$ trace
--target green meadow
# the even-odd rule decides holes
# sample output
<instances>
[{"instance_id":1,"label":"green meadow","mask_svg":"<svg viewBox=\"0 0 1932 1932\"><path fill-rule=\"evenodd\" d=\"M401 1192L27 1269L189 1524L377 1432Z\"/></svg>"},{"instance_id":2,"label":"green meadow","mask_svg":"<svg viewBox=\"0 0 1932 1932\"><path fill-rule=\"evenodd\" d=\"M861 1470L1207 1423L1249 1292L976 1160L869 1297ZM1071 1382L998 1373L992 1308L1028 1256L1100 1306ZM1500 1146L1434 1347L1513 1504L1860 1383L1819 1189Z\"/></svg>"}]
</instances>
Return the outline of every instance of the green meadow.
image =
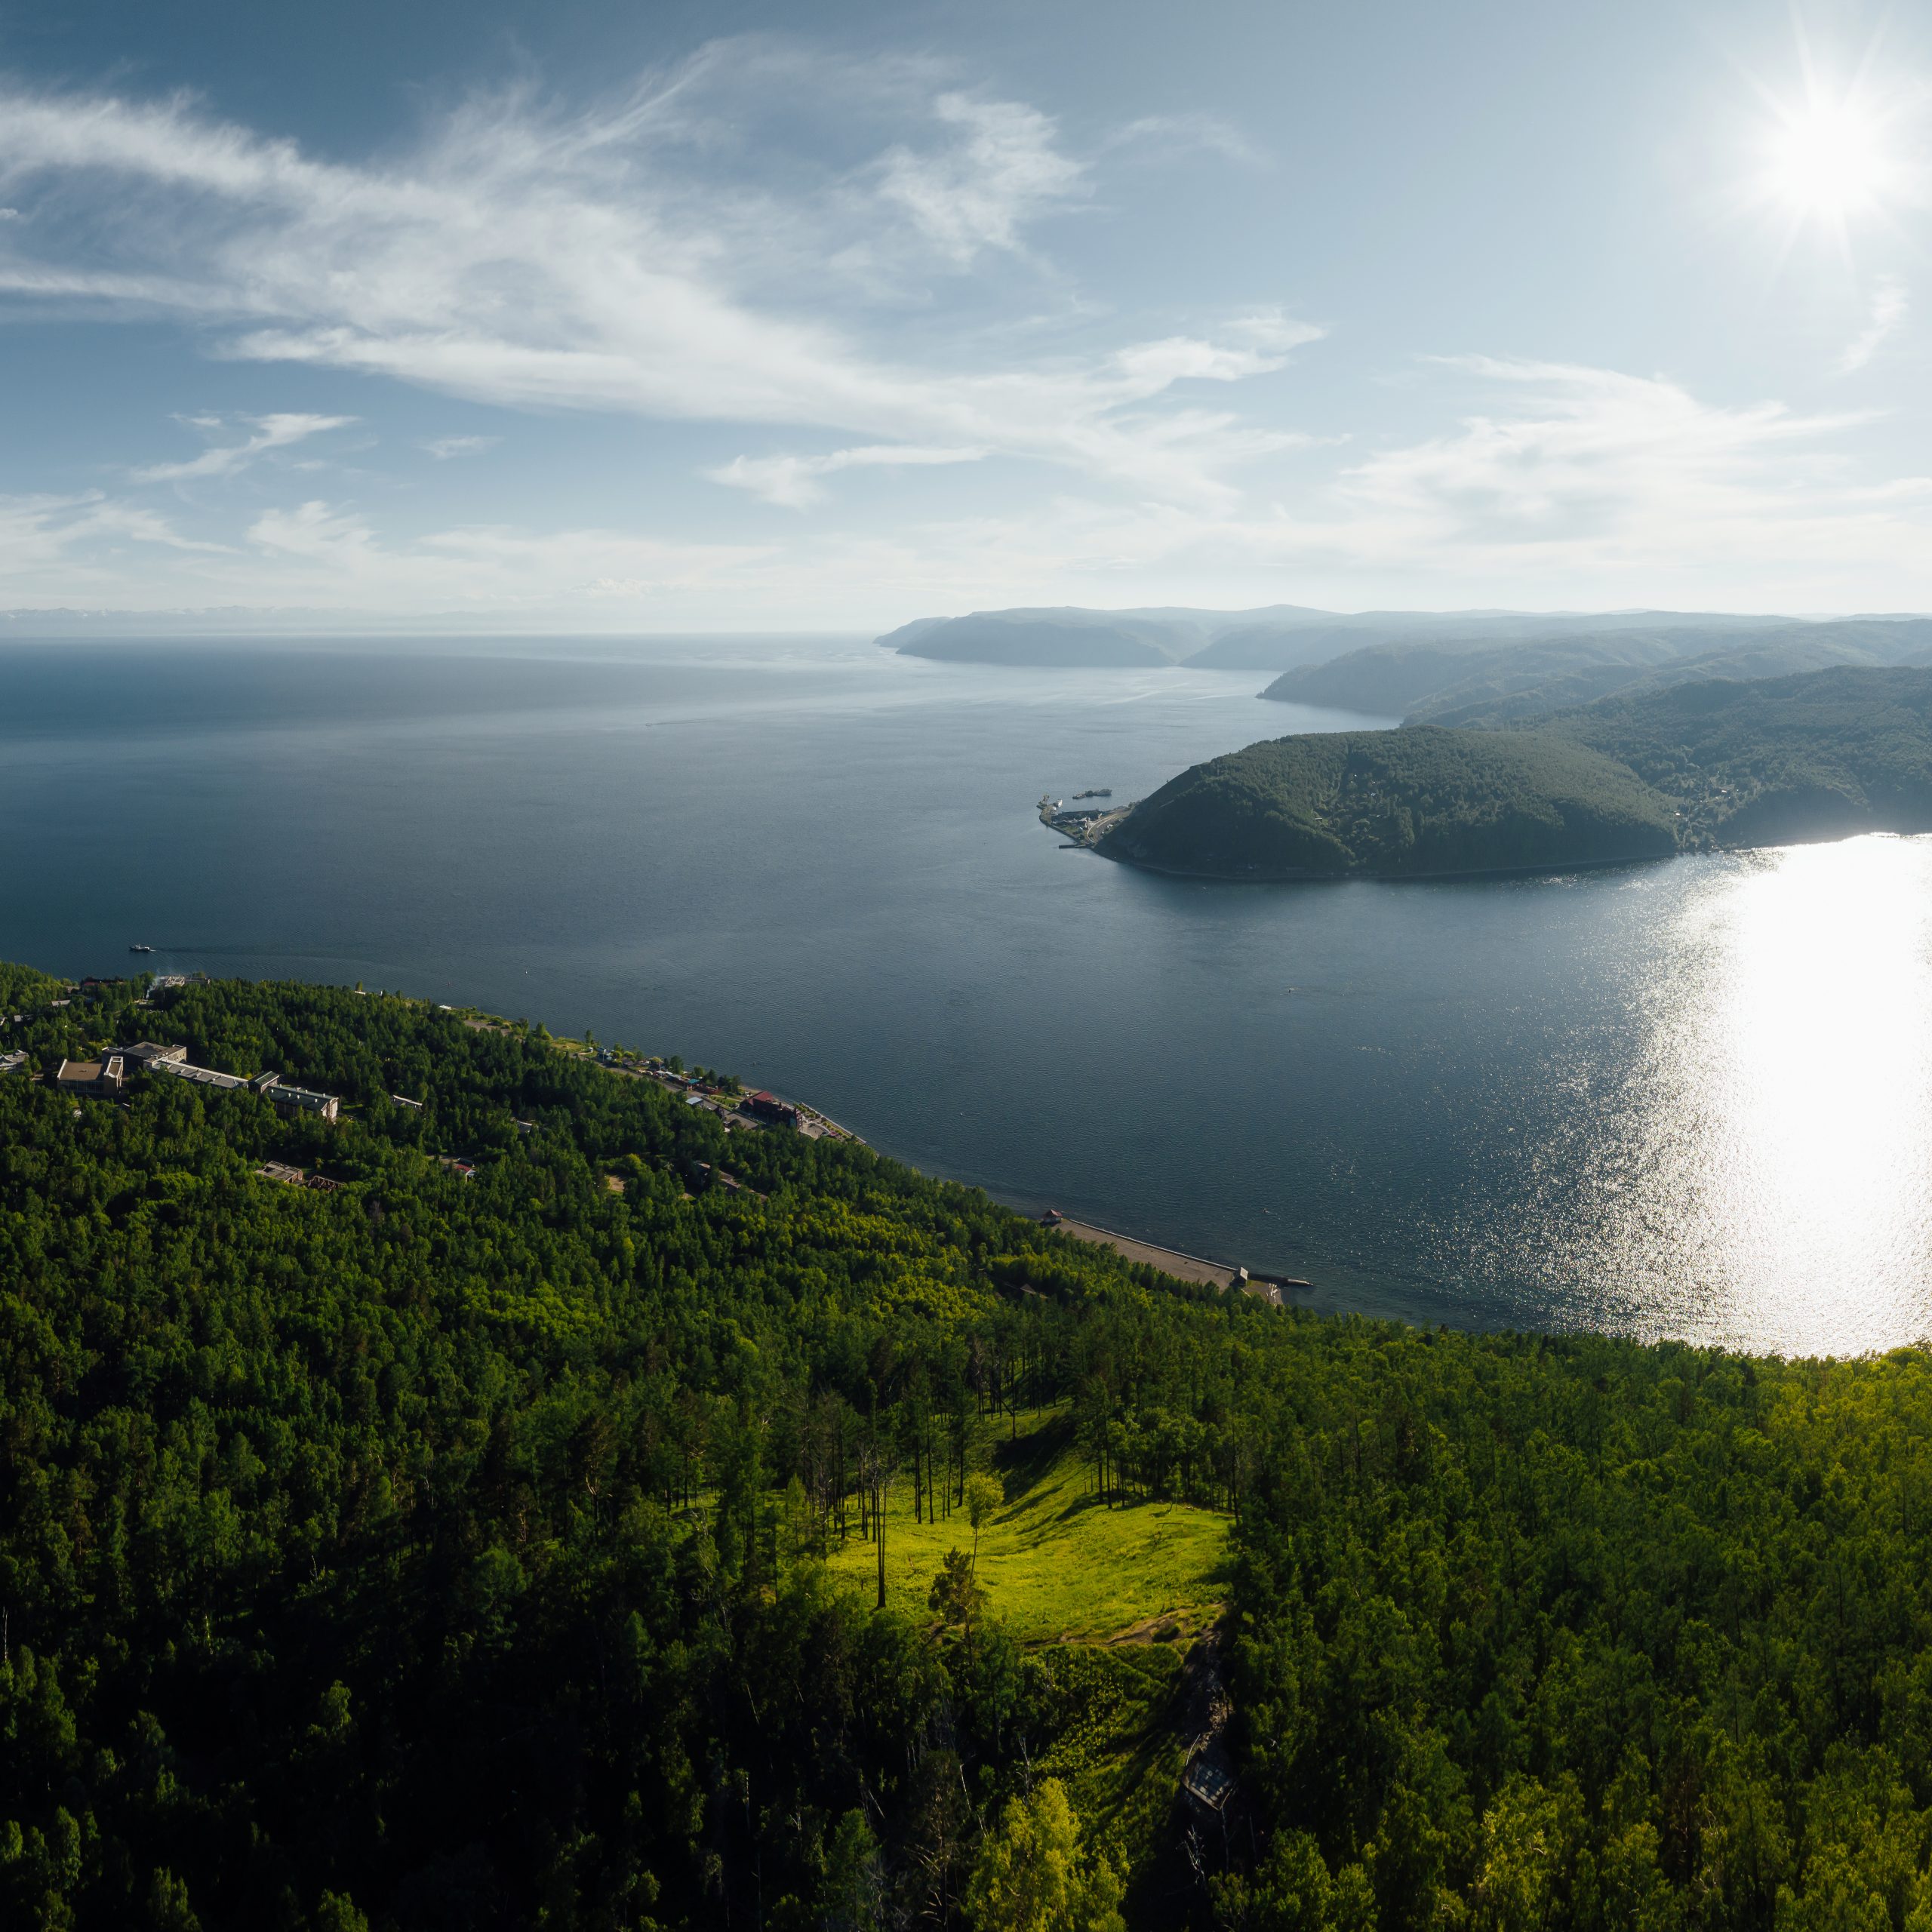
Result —
<instances>
[{"instance_id":1,"label":"green meadow","mask_svg":"<svg viewBox=\"0 0 1932 1932\"><path fill-rule=\"evenodd\" d=\"M1016 1438L998 1444L989 1467L1005 1487L1006 1500L980 1531L977 1578L988 1595L987 1614L1025 1644L1095 1643L1130 1636L1167 1641L1199 1629L1219 1609L1230 1517L1177 1502L1102 1501L1073 1441L1071 1417L1063 1410L1022 1416ZM915 1522L912 1482L902 1474L888 1505L885 1544L888 1601L910 1614L924 1615L933 1579L949 1549L971 1549L973 1531L963 1510ZM875 1589L876 1550L855 1534L829 1559L832 1574Z\"/></svg>"}]
</instances>

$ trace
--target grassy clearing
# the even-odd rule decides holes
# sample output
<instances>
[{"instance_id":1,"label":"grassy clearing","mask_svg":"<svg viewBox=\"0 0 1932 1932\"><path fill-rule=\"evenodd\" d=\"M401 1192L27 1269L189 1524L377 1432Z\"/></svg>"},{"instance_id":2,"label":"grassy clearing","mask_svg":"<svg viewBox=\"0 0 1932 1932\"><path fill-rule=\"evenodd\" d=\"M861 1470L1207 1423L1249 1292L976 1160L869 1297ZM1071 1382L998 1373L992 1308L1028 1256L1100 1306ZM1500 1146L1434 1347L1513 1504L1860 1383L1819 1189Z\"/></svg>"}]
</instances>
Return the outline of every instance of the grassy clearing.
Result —
<instances>
[{"instance_id":1,"label":"grassy clearing","mask_svg":"<svg viewBox=\"0 0 1932 1932\"><path fill-rule=\"evenodd\" d=\"M1100 1642L1134 1635L1190 1634L1211 1620L1220 1601L1229 1518L1182 1503L1139 1502L1103 1506L1092 1494L1090 1474L1073 1449L1070 1423L1063 1412L1022 1417L1017 1440L998 1444L991 1466L1005 1484L1008 1501L981 1532L977 1576L989 1595L989 1613L1023 1643ZM915 1523L910 1480L901 1477L888 1508L885 1550L888 1598L905 1611L924 1616L933 1579L949 1549L971 1549L972 1532L963 1511L936 1522ZM875 1574L874 1546L854 1539L830 1558L832 1573L871 1588Z\"/></svg>"}]
</instances>

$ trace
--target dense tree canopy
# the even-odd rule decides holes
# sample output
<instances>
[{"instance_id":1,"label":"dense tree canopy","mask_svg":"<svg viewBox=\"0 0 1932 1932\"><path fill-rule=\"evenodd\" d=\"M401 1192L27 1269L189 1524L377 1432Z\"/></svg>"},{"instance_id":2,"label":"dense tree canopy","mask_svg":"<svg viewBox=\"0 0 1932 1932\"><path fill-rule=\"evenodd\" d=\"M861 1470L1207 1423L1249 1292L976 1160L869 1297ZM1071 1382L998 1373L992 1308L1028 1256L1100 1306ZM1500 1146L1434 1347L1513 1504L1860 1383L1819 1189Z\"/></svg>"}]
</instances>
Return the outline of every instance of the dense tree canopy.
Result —
<instances>
[{"instance_id":1,"label":"dense tree canopy","mask_svg":"<svg viewBox=\"0 0 1932 1932\"><path fill-rule=\"evenodd\" d=\"M1678 843L1669 811L1652 789L1610 757L1561 738L1420 727L1389 731L1307 734L1262 743L1190 768L1135 806L1100 844L1107 854L1164 870L1232 878L1277 878L1360 873L1395 876L1505 870L1657 856L1675 852Z\"/></svg>"},{"instance_id":2,"label":"dense tree canopy","mask_svg":"<svg viewBox=\"0 0 1932 1932\"><path fill-rule=\"evenodd\" d=\"M1673 803L1687 843L1746 845L1838 836L1870 829L1912 832L1932 829L1932 670L1841 668L1796 676L1745 681L1700 681L1641 697L1610 698L1551 721L1551 728L1617 757Z\"/></svg>"},{"instance_id":3,"label":"dense tree canopy","mask_svg":"<svg viewBox=\"0 0 1932 1932\"><path fill-rule=\"evenodd\" d=\"M1189 768L1133 808L1100 837L1097 848L1111 856L1176 872L1235 878L1278 879L1361 873L1388 877L1564 868L1698 849L1837 838L1858 832L1932 830L1932 669L1843 667L1778 678L1700 680L1534 717L1525 728L1489 730L1414 723L1391 731L1306 734L1262 743Z\"/></svg>"},{"instance_id":4,"label":"dense tree canopy","mask_svg":"<svg viewBox=\"0 0 1932 1932\"><path fill-rule=\"evenodd\" d=\"M266 1065L343 1094L354 1109L336 1129L281 1118L260 1098L152 1081L108 1103L0 1075L0 1923L20 1926L329 1928L993 1926L1064 1897L1078 1922L1137 1927L1924 1927L1932 1907L1932 1358L1793 1364L1595 1338L1460 1335L1281 1311L1168 1282L848 1144L747 1131L525 1031L354 993L218 983L136 1008L134 987L72 994L22 977L10 982L34 1059L106 1039L173 1038L245 1072ZM830 1577L817 1552L870 1531L884 1473L955 1515L969 1583L975 1445L1011 1411L1047 1405L1087 1448L1097 1509L1180 1495L1235 1518L1223 1657L1235 1792L1218 1816L1162 1794L1127 1832L1052 1795L1137 1695L1185 1732L1205 1690L1141 1650L1016 1646L998 1614L908 1621ZM325 1193L261 1178L268 1158L335 1179Z\"/></svg>"}]
</instances>

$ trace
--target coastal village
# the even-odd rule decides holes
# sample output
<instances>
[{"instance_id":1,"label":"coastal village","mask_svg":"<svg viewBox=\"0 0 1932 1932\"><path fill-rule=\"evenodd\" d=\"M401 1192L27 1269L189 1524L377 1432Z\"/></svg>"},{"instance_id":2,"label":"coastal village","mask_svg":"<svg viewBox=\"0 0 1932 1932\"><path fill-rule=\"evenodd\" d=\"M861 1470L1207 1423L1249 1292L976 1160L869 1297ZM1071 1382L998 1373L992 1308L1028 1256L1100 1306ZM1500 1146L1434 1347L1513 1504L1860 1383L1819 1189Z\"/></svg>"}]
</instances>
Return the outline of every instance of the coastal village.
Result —
<instances>
[{"instance_id":1,"label":"coastal village","mask_svg":"<svg viewBox=\"0 0 1932 1932\"><path fill-rule=\"evenodd\" d=\"M100 1047L89 1059L60 1057L57 1063L38 1069L25 1048L6 1048L5 1032L28 1025L29 1014L0 1012L0 1077L14 1073L41 1082L78 1103L124 1102L140 1079L174 1080L217 1093L246 1091L266 1100L285 1117L335 1124L343 1115L340 1097L298 1084L273 1069L245 1075L194 1064L185 1046L146 1041ZM863 1145L859 1137L816 1109L761 1088L749 1091L724 1076L685 1072L675 1060L557 1038L551 1042L559 1052L589 1057L614 1075L647 1079L677 1096L686 1105L707 1110L731 1131L792 1131L807 1138L840 1139ZM333 1192L339 1184L320 1174L270 1161L257 1171L263 1180L319 1192ZM86 1004L107 989L127 982L88 977L72 984L47 1004L48 1017ZM198 975L161 974L150 977L138 1005L159 1007ZM480 1163L457 1154L435 1156L443 1168L463 1180L473 1178ZM463 1023L475 1030L510 1031L509 1023L492 1017L468 1014ZM725 1171L706 1169L699 1180L734 1190L742 1184ZM396 1093L386 1097L395 1107L420 1113L423 1101ZM514 1124L525 1136L538 1131L537 1122L518 1119ZM445 1004L438 1010L454 1014L457 1010Z\"/></svg>"},{"instance_id":2,"label":"coastal village","mask_svg":"<svg viewBox=\"0 0 1932 1932\"><path fill-rule=\"evenodd\" d=\"M246 1075L196 1065L184 1046L147 1041L100 1047L89 1059L62 1058L38 1072L26 1049L5 1048L6 1030L27 1024L27 1014L0 1012L0 1076L17 1073L41 1081L79 1103L124 1102L140 1079L178 1081L216 1094L246 1091L266 1100L285 1118L335 1125L345 1111L340 1097L300 1084L272 1069ZM551 1044L558 1052L590 1059L615 1076L649 1080L688 1106L709 1112L728 1131L779 1131L865 1145L860 1137L814 1108L762 1088L746 1091L731 1078L619 1047L554 1037ZM1283 1305L1286 1296L1312 1286L1303 1278L1266 1273L1158 1246L1049 1209L1038 1216L1042 1226L1074 1239L1103 1244L1171 1275ZM318 1171L270 1160L256 1171L263 1180L320 1192L334 1192L340 1183ZM48 1004L50 1015L127 982L89 977L74 983ZM162 1006L198 975L162 974L151 977L138 1005ZM738 1192L746 1185L726 1169L700 1163L693 1183ZM441 1167L461 1180L473 1179L481 1163L460 1152L434 1155ZM511 1022L439 1005L475 1031L512 1031ZM389 1103L408 1112L422 1112L423 1100L392 1093ZM513 1124L526 1137L539 1131L537 1122L518 1118ZM1042 799L1042 817L1060 801ZM608 1184L620 1192L623 1183L613 1176Z\"/></svg>"}]
</instances>

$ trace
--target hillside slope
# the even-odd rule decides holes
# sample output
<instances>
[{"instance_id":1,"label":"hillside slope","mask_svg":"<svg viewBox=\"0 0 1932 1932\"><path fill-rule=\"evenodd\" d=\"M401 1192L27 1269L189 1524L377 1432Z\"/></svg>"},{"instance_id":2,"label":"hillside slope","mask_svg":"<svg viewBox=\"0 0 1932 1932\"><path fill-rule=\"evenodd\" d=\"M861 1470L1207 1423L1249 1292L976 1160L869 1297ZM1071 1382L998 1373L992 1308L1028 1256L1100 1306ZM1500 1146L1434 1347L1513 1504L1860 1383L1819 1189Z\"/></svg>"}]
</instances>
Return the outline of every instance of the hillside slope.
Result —
<instances>
[{"instance_id":1,"label":"hillside slope","mask_svg":"<svg viewBox=\"0 0 1932 1932\"><path fill-rule=\"evenodd\" d=\"M340 1126L280 1118L260 1096L163 1083L97 1102L0 1075L0 1923L45 1932L800 1932L897 1924L963 1932L968 1876L1032 1863L1008 1806L1072 1793L1076 1823L1053 1857L1111 1866L1131 1929L1540 1927L1554 1932L1921 1928L1932 1915L1932 1355L1915 1348L1850 1362L1786 1361L1585 1335L1512 1337L1306 1315L1172 1284L851 1145L742 1131L536 1029L330 989L220 983L140 1005L140 984L83 990L2 968L9 1032L35 1066L146 1037L239 1072L269 1064L349 1103ZM922 1601L918 1571L974 1540L961 1475L1004 1478L971 1626ZM1126 1611L1206 1612L1208 1589L1228 1605L1215 1643L1137 1642L1022 1644L1013 1632L1117 1635ZM1186 1749L1211 1733L1223 1810L1177 1793ZM327 1192L263 1177L270 1159L334 1181ZM881 1520L891 1600L874 1600Z\"/></svg>"},{"instance_id":2,"label":"hillside slope","mask_svg":"<svg viewBox=\"0 0 1932 1932\"><path fill-rule=\"evenodd\" d=\"M1538 721L1541 734L1561 734L1620 759L1674 804L1686 842L1745 846L1835 838L1862 831L1932 831L1932 669L1845 668L1751 682L1706 681L1606 700L1573 713Z\"/></svg>"},{"instance_id":3,"label":"hillside slope","mask_svg":"<svg viewBox=\"0 0 1932 1932\"><path fill-rule=\"evenodd\" d=\"M1303 734L1261 743L1189 769L1132 808L1098 842L1101 851L1155 869L1229 878L1282 879L1361 874L1395 877L1568 866L1669 854L1678 847L1670 808L1628 769L1591 749L1558 738L1420 727L1389 731Z\"/></svg>"},{"instance_id":4,"label":"hillside slope","mask_svg":"<svg viewBox=\"0 0 1932 1932\"><path fill-rule=\"evenodd\" d=\"M817 1926L864 1875L893 1913L949 1922L986 1826L1051 1763L1128 1884L1167 1845L1178 1758L1164 1706L1176 1666L1034 1660L1002 1627L1004 1579L968 1642L925 1610L934 1566L968 1533L961 1486L1026 1414L1051 1408L1066 1460L1013 1534L1052 1540L1070 1508L1082 1565L1057 1580L1052 1608L1074 1632L1106 1633L1217 1560L1236 1469L1192 1343L1137 1380L1176 1420L1092 1463L1078 1389L1125 1419L1075 1355L1133 1304L1168 1324L1208 1298L846 1143L746 1128L531 1028L341 991L217 983L137 1005L140 983L82 989L6 969L7 1039L40 1072L140 1038L183 1045L196 1066L303 1081L345 1103L340 1124L280 1115L263 1096L136 1075L118 1099L75 1097L18 1072L0 1083L0 1924L116 1932L451 1932L451 1928ZM888 1522L894 1604L872 1607L880 1495L940 1518L903 1553ZM1200 1307L1226 1348L1263 1310Z\"/></svg>"}]
</instances>

